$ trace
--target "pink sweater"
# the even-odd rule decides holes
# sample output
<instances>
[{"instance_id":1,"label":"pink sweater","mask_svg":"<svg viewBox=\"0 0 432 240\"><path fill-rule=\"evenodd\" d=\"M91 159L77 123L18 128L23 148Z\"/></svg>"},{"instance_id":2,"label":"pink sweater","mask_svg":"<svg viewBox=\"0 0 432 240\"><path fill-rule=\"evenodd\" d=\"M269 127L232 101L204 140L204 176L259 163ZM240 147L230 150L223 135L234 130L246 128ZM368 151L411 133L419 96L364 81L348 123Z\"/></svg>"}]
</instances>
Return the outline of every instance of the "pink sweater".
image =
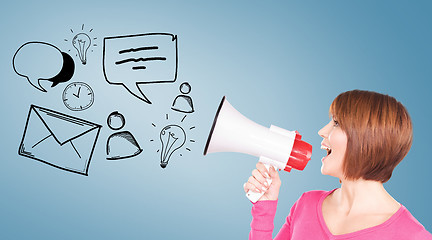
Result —
<instances>
[{"instance_id":1,"label":"pink sweater","mask_svg":"<svg viewBox=\"0 0 432 240\"><path fill-rule=\"evenodd\" d=\"M403 206L390 218L385 222L377 226L346 234L340 235L333 235L326 226L321 210L322 202L332 191L311 191L303 194L297 202L292 207L290 213L275 239L276 240L287 239L295 240L302 239L310 240L319 239L330 239L369 240L406 240L410 239L421 240L432 240L432 236L410 213L407 209ZM254 240L259 240L272 239L273 225L273 221L276 211L277 205L277 201L259 201L253 205L252 210L253 219L251 223L251 231L249 235L249 239Z\"/></svg>"}]
</instances>

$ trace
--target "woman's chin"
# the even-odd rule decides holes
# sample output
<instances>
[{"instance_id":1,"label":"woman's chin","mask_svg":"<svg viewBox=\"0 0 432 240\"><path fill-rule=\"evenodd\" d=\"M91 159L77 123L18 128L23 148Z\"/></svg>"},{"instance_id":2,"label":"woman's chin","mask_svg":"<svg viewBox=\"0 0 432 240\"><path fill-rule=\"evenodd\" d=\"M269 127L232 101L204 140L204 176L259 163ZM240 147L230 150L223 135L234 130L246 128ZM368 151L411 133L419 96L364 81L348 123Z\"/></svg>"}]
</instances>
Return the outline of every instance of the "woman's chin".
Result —
<instances>
[{"instance_id":1,"label":"woman's chin","mask_svg":"<svg viewBox=\"0 0 432 240\"><path fill-rule=\"evenodd\" d=\"M324 166L324 164L321 168L321 174L324 175L329 175L326 170Z\"/></svg>"},{"instance_id":2,"label":"woman's chin","mask_svg":"<svg viewBox=\"0 0 432 240\"><path fill-rule=\"evenodd\" d=\"M342 177L339 175L341 174L336 173L338 172L332 171L328 169L323 165L322 164L321 170L321 174L324 175L330 176L338 178Z\"/></svg>"}]
</instances>

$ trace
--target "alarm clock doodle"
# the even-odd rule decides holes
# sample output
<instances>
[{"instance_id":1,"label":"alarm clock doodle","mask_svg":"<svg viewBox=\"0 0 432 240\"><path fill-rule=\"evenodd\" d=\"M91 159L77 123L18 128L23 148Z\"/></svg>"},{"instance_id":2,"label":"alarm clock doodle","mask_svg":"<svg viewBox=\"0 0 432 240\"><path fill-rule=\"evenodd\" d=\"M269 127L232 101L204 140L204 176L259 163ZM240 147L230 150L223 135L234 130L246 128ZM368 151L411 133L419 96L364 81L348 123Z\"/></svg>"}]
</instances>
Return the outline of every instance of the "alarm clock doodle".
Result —
<instances>
[{"instance_id":1,"label":"alarm clock doodle","mask_svg":"<svg viewBox=\"0 0 432 240\"><path fill-rule=\"evenodd\" d=\"M66 87L63 92L62 97L63 102L68 109L74 111L80 111L85 110L91 107L94 102L94 93L90 86L88 84L81 82L73 82L66 86Z\"/></svg>"}]
</instances>

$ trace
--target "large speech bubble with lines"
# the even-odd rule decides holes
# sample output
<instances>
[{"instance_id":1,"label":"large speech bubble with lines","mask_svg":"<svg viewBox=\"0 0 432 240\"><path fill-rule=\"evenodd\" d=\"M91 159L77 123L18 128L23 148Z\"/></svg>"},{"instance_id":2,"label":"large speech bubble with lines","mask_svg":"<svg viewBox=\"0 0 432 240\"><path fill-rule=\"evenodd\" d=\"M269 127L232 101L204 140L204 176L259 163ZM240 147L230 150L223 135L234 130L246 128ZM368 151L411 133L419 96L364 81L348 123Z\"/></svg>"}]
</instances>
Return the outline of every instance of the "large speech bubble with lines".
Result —
<instances>
[{"instance_id":1,"label":"large speech bubble with lines","mask_svg":"<svg viewBox=\"0 0 432 240\"><path fill-rule=\"evenodd\" d=\"M105 78L108 83L118 85L124 86L131 94L145 102L151 104L151 102L140 88L139 84L150 84L175 82L177 77L178 60L177 51L177 36L169 33L149 33L143 34L109 37L104 38L103 57L103 69Z\"/></svg>"}]
</instances>

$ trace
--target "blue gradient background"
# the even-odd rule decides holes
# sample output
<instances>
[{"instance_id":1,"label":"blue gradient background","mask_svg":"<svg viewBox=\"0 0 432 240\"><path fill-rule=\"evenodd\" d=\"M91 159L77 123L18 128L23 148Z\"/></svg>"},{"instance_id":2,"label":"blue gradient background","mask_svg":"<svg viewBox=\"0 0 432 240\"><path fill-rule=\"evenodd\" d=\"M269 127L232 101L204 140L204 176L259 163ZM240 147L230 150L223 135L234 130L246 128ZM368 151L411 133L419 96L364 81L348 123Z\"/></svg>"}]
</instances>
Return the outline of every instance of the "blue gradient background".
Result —
<instances>
[{"instance_id":1,"label":"blue gradient background","mask_svg":"<svg viewBox=\"0 0 432 240\"><path fill-rule=\"evenodd\" d=\"M251 205L241 189L258 159L250 156L231 153L211 154L203 158L202 153L215 111L223 94L244 115L265 126L272 124L291 130L297 129L314 147L312 160L303 172L281 173L283 183L275 222L276 232L283 223L292 205L303 192L316 189L330 190L339 186L338 179L320 175L322 152L319 148L321 139L316 133L328 120L328 106L340 92L353 89L373 90L394 96L408 108L414 124L414 143L406 159L396 168L392 178L385 186L390 193L409 210L428 230L432 231L430 136L432 57L432 3L428 1L276 1L266 3L259 1L219 1L215 2L191 1L78 1L61 2L52 1L18 1L3 3L0 11L1 41L0 64L2 85L0 94L2 123L0 182L0 239L246 239L249 231ZM179 53L179 70L177 83L142 88L155 103L148 105L131 96L123 87L108 84L104 79L102 69L103 37L149 32L170 32L178 35ZM86 119L103 125L87 177L57 169L17 154L30 104L34 104ZM71 81L89 82L95 92L95 103L89 110L73 113L66 108L60 99L65 83L44 93L40 92L12 70L12 56L25 41L43 41L51 43L65 51L73 48L63 39L72 39L71 29L79 31L83 23L85 30L94 29L91 36L96 38L97 45L88 56L88 65L82 66L74 56L76 71ZM197 141L187 145L192 151L182 151L182 156L173 157L166 169L160 169L157 142L159 131L150 124L160 127L172 122L179 122L183 116L170 110L170 105L183 81L190 82L196 112L188 116L182 124L197 127L187 132L189 138ZM105 160L105 141L113 131L106 126L106 116L117 109L126 117L126 128L134 134L144 151L141 155L127 160L112 162ZM167 112L170 120L164 119Z\"/></svg>"}]
</instances>

